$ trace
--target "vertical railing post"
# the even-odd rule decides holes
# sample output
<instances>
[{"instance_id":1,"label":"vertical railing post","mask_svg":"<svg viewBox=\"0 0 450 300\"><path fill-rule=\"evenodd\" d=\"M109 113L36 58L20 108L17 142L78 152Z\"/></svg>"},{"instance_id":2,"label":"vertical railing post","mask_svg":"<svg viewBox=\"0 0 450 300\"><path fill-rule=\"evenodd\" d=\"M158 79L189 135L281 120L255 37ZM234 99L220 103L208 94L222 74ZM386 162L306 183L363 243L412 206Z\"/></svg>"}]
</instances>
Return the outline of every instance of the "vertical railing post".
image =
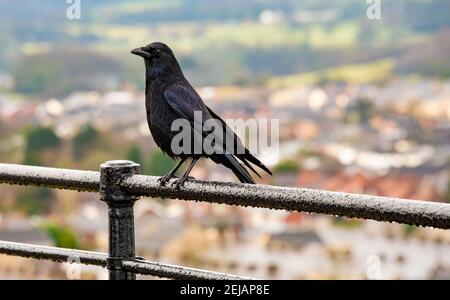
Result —
<instances>
[{"instance_id":1,"label":"vertical railing post","mask_svg":"<svg viewBox=\"0 0 450 300\"><path fill-rule=\"evenodd\" d=\"M131 272L124 271L122 267L122 261L125 259L134 259L135 253L134 220L133 206L138 197L122 192L119 186L120 182L124 179L140 172L140 165L130 161L119 160L115 161L109 161L101 165L101 175L100 190L101 200L105 202L108 206L109 255L108 260L109 280L136 280L136 275Z\"/></svg>"}]
</instances>

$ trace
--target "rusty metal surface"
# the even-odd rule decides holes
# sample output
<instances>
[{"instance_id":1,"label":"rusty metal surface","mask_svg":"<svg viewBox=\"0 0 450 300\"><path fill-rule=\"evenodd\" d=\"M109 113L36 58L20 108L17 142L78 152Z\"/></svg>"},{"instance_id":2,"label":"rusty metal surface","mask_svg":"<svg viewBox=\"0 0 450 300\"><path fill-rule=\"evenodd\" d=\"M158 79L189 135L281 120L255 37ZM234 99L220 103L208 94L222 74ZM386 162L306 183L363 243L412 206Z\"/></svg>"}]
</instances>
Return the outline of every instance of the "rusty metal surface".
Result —
<instances>
[{"instance_id":1,"label":"rusty metal surface","mask_svg":"<svg viewBox=\"0 0 450 300\"><path fill-rule=\"evenodd\" d=\"M428 202L413 200L344 193L302 188L294 188L271 186L198 181L189 181L179 190L172 189L168 183L165 187L160 187L157 181L159 177L139 175L135 175L123 180L120 184L121 189L131 195L172 198L235 205L258 207L334 215L408 224L446 229L450 229L450 204ZM0 182L12 184L20 184L41 185L56 188L62 188L86 191L98 192L100 184L100 173L91 171L83 171L3 164L0 164Z\"/></svg>"},{"instance_id":2,"label":"rusty metal surface","mask_svg":"<svg viewBox=\"0 0 450 300\"><path fill-rule=\"evenodd\" d=\"M365 195L326 191L317 189L295 188L261 185L240 184L216 182L189 181L179 190L172 189L168 183L166 187L160 187L157 181L158 177L138 175L127 178L120 186L127 192L144 196L174 198L186 200L200 201L233 205L258 207L334 215L408 224L422 226L428 226L446 229L450 229L450 204Z\"/></svg>"},{"instance_id":3,"label":"rusty metal surface","mask_svg":"<svg viewBox=\"0 0 450 300\"><path fill-rule=\"evenodd\" d=\"M80 250L51 247L28 244L3 241L0 241L0 254L2 254L38 259L47 260L59 263L73 261L80 261L80 263L99 266L106 267L106 261L107 255L100 253Z\"/></svg>"},{"instance_id":4,"label":"rusty metal surface","mask_svg":"<svg viewBox=\"0 0 450 300\"><path fill-rule=\"evenodd\" d=\"M176 279L183 280L251 280L251 278L232 275L224 273L207 271L198 269L177 266L173 265L150 262L133 260L135 261L124 261L123 264L124 269L131 270L136 273Z\"/></svg>"},{"instance_id":5,"label":"rusty metal surface","mask_svg":"<svg viewBox=\"0 0 450 300\"><path fill-rule=\"evenodd\" d=\"M78 250L60 248L34 245L28 244L0 241L0 254L12 255L29 258L47 260L55 262L79 262L83 264L95 265L103 267L107 267L107 255L103 253ZM142 260L124 260L122 264L123 269L134 273L174 279L190 279L199 280L203 279L212 280L240 280L249 278L209 271L151 262Z\"/></svg>"},{"instance_id":6,"label":"rusty metal surface","mask_svg":"<svg viewBox=\"0 0 450 300\"><path fill-rule=\"evenodd\" d=\"M42 186L61 189L66 189L89 192L98 192L100 184L100 173L93 171L85 171L66 169L42 167L31 166L0 163L0 183L5 183L19 185L25 185Z\"/></svg>"},{"instance_id":7,"label":"rusty metal surface","mask_svg":"<svg viewBox=\"0 0 450 300\"><path fill-rule=\"evenodd\" d=\"M108 262L109 278L112 280L135 280L136 276L134 272L129 272L123 268L122 263L125 260L134 259L135 255L134 213L133 206L138 197L124 192L120 188L120 184L124 179L140 173L140 165L130 161L121 160L119 161L110 161L101 165L100 188L100 197L108 206L108 239L109 237Z\"/></svg>"}]
</instances>

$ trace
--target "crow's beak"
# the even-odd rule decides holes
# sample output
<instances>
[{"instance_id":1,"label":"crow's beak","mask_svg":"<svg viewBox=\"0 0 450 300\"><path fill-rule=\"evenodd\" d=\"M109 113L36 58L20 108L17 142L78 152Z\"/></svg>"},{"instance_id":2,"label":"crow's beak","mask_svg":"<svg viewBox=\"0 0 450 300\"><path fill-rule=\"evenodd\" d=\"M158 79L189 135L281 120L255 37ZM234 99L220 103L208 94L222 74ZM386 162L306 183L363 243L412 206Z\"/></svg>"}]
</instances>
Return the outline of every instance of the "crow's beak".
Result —
<instances>
[{"instance_id":1,"label":"crow's beak","mask_svg":"<svg viewBox=\"0 0 450 300\"><path fill-rule=\"evenodd\" d=\"M150 58L150 54L142 50L142 48L138 48L134 49L130 52L133 54L140 56L144 58Z\"/></svg>"}]
</instances>

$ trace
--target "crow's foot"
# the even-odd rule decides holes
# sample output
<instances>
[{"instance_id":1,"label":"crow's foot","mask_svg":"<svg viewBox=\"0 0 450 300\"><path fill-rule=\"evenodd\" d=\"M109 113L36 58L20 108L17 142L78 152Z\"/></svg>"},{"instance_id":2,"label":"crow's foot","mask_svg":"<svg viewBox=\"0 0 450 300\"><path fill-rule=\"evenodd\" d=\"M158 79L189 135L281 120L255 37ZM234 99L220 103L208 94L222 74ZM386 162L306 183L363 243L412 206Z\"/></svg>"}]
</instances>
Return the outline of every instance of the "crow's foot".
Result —
<instances>
[{"instance_id":1,"label":"crow's foot","mask_svg":"<svg viewBox=\"0 0 450 300\"><path fill-rule=\"evenodd\" d=\"M169 180L173 178L178 178L178 176L174 174L167 174L161 177L157 180L159 182L160 186L165 186L167 182L171 181Z\"/></svg>"},{"instance_id":2,"label":"crow's foot","mask_svg":"<svg viewBox=\"0 0 450 300\"><path fill-rule=\"evenodd\" d=\"M172 182L171 186L175 188L176 189L178 189L183 186L186 181L189 180L195 180L195 178L191 176L182 177L184 176L181 177L173 182Z\"/></svg>"}]
</instances>

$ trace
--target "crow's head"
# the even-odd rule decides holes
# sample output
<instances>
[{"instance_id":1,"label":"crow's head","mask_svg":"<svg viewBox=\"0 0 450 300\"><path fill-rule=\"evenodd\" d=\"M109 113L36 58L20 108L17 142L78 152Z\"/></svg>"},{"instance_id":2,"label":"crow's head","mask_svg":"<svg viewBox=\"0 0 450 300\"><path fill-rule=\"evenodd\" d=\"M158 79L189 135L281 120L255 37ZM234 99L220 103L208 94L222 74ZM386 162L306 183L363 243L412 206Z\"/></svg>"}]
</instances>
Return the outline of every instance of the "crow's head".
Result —
<instances>
[{"instance_id":1,"label":"crow's head","mask_svg":"<svg viewBox=\"0 0 450 300\"><path fill-rule=\"evenodd\" d=\"M131 53L140 56L144 59L146 67L146 71L148 79L154 79L159 76L166 74L177 73L182 73L181 69L177 61L173 52L166 44L159 42L154 42L143 47L137 48L132 50Z\"/></svg>"}]
</instances>

